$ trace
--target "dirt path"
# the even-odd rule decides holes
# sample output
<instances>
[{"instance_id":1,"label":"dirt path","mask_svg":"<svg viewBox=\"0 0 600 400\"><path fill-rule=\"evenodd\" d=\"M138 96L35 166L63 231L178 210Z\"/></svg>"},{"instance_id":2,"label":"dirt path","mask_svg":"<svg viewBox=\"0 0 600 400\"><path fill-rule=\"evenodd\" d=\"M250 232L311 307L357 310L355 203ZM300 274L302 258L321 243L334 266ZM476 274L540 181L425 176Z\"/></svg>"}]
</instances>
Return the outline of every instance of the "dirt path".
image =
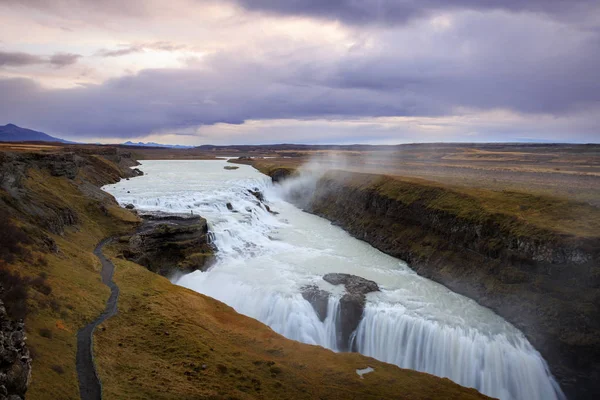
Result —
<instances>
[{"instance_id":1,"label":"dirt path","mask_svg":"<svg viewBox=\"0 0 600 400\"><path fill-rule=\"evenodd\" d=\"M111 241L110 237L99 243L94 252L102 264L102 270L101 272L102 282L112 290L103 313L91 323L80 329L77 335L77 346L76 367L78 375L81 400L96 400L102 398L102 387L94 364L93 353L93 333L96 327L103 322L117 313L117 302L119 294L119 287L111 280L115 269L114 264L105 257L102 252L102 247Z\"/></svg>"}]
</instances>

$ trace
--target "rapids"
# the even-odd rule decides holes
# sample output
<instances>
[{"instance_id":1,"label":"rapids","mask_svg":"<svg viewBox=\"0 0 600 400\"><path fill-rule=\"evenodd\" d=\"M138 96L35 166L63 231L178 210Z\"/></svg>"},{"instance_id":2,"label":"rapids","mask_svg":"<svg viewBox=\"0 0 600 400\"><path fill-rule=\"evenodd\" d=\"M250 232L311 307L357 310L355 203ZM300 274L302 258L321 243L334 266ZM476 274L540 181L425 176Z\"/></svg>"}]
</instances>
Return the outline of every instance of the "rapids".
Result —
<instances>
[{"instance_id":1,"label":"rapids","mask_svg":"<svg viewBox=\"0 0 600 400\"><path fill-rule=\"evenodd\" d=\"M487 308L440 285L417 275L402 261L389 256L354 238L326 220L303 211L286 201L287 193L294 188L294 180L282 187L270 183L270 179L245 164L236 170L224 170L227 161L144 161L141 168L146 175L103 187L122 204L133 203L138 210L200 214L208 220L218 251L216 264L206 272L198 271L172 279L175 283L223 301L239 312L261 321L288 338L337 350L336 331L340 299L344 289L323 281L322 276L330 272L344 272L360 276L378 283L382 291L368 294L363 318L351 339L361 353L399 366L446 377L464 386L473 387L485 394L503 399L559 399L564 397L542 357L529 343L522 333ZM301 287L312 283L334 295L329 298L327 319L321 322L312 307L301 295ZM280 214L270 214L248 190L261 190L270 208ZM307 177L299 180L305 188ZM229 202L234 210L227 208Z\"/></svg>"}]
</instances>

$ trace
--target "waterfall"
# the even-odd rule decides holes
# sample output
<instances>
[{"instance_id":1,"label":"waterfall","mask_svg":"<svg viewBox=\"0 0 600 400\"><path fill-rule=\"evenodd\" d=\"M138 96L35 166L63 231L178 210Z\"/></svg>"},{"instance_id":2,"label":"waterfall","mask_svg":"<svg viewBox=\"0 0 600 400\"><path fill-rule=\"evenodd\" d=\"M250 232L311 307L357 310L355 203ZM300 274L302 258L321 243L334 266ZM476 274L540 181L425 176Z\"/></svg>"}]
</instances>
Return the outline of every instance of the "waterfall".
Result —
<instances>
[{"instance_id":1,"label":"waterfall","mask_svg":"<svg viewBox=\"0 0 600 400\"><path fill-rule=\"evenodd\" d=\"M354 337L355 343L360 353L409 369L425 372L450 379L464 386L475 388L484 394L502 399L553 399L561 397L560 390L556 382L551 378L546 364L538 352L530 345L522 334L508 335L504 333L490 335L465 326L450 326L442 324L437 321L413 317L405 314L402 308L389 304L367 304L364 314Z\"/></svg>"},{"instance_id":2,"label":"waterfall","mask_svg":"<svg viewBox=\"0 0 600 400\"><path fill-rule=\"evenodd\" d=\"M321 322L311 305L299 294L285 294L280 292L266 291L238 282L232 282L231 276L223 275L214 275L207 279L207 274L197 271L180 279L177 284L207 295L219 300L233 307L236 311L256 319L271 327L274 331L290 339L313 345L319 345L337 351L336 327L338 323L339 309L339 299L332 296L328 301L328 308L327 318Z\"/></svg>"},{"instance_id":3,"label":"waterfall","mask_svg":"<svg viewBox=\"0 0 600 400\"><path fill-rule=\"evenodd\" d=\"M306 194L313 183L304 176L297 187L291 182L276 190L267 177L244 165L233 171L223 171L224 161L145 161L142 168L147 175L105 187L122 204L132 203L141 211L193 212L206 218L213 235L212 240L219 250L216 263L206 272L197 271L178 278L175 283L217 299L231 306L241 313L265 323L275 331L291 339L310 344L323 346L336 351L340 311L339 300L344 293L344 288L323 282L322 275L332 272L345 272L378 282L382 292L369 294L362 319L351 339L359 352L382 361L448 378L462 385L475 388L485 394L505 400L548 400L564 398L541 356L528 342L522 333L494 313L476 303L416 274L401 261L386 255L358 240L321 218L305 213L283 199L286 193ZM331 293L327 305L327 317L321 321L310 303L302 297L302 288L310 284ZM272 214L249 190L257 189L264 194L271 209L280 214Z\"/></svg>"}]
</instances>

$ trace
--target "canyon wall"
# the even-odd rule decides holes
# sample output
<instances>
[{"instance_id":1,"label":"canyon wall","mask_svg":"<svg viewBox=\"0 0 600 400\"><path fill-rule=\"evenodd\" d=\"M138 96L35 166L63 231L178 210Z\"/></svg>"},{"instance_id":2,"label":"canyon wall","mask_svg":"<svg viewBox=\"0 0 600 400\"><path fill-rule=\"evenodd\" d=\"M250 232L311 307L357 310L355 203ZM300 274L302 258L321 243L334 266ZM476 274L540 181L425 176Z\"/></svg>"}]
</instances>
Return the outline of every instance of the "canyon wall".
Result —
<instances>
[{"instance_id":1,"label":"canyon wall","mask_svg":"<svg viewBox=\"0 0 600 400\"><path fill-rule=\"evenodd\" d=\"M523 218L481 206L483 199L424 181L399 179L378 175L331 171L320 178L310 199L302 204L306 210L325 218L385 253L404 260L419 274L435 281L492 309L520 329L544 357L569 398L586 399L598 398L600 391L600 243L599 237L559 233ZM546 205L547 199L521 193L507 193L506 197L526 213L532 214Z\"/></svg>"}]
</instances>

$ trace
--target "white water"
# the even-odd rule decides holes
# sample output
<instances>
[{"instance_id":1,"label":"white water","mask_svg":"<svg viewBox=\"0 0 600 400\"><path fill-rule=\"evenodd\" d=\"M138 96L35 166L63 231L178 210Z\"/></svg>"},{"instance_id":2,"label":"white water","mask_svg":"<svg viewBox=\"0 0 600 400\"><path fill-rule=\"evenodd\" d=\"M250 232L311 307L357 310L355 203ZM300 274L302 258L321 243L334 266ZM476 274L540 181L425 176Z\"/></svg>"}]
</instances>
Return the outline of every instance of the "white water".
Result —
<instances>
[{"instance_id":1,"label":"white water","mask_svg":"<svg viewBox=\"0 0 600 400\"><path fill-rule=\"evenodd\" d=\"M197 271L179 278L176 283L223 301L242 313L261 321L288 338L336 350L336 318L343 287L333 286L321 279L328 272L345 272L376 281L382 292L368 294L365 312L354 338L360 352L386 362L448 378L464 386L474 387L485 394L503 399L555 399L563 397L540 355L517 329L492 312L434 282L418 276L401 261L386 255L349 235L322 218L303 212L283 199L286 191L271 184L269 178L242 164L238 170L224 170L225 161L145 161L141 168L147 175L104 187L123 204L133 203L138 210L179 212L199 214L208 220L218 250L217 263L207 272ZM322 323L311 306L300 294L301 287L312 283L334 294L329 301L327 318ZM272 209L280 214L275 216L266 211L247 190L256 188L262 191ZM236 212L226 209L229 201Z\"/></svg>"}]
</instances>

